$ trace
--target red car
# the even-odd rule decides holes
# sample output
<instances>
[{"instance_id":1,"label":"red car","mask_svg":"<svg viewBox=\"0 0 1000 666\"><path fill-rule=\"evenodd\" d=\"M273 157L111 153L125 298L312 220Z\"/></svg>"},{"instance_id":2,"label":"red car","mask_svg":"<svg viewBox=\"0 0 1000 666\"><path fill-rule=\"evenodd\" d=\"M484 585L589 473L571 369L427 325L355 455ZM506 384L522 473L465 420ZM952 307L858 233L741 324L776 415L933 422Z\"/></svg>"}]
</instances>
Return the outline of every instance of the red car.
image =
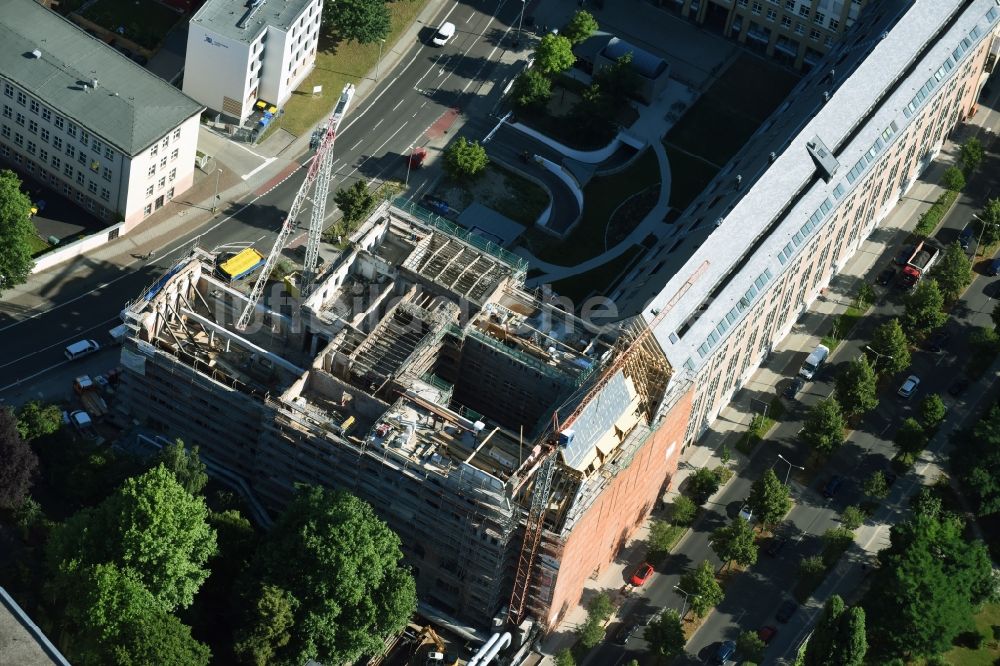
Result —
<instances>
[{"instance_id":1,"label":"red car","mask_svg":"<svg viewBox=\"0 0 1000 666\"><path fill-rule=\"evenodd\" d=\"M757 634L759 639L766 645L769 645L770 643L775 637L778 632L777 628L773 626L764 626L758 630Z\"/></svg>"},{"instance_id":2,"label":"red car","mask_svg":"<svg viewBox=\"0 0 1000 666\"><path fill-rule=\"evenodd\" d=\"M642 586L652 575L655 569L648 563L642 563L633 574L631 578L631 584L635 586Z\"/></svg>"}]
</instances>

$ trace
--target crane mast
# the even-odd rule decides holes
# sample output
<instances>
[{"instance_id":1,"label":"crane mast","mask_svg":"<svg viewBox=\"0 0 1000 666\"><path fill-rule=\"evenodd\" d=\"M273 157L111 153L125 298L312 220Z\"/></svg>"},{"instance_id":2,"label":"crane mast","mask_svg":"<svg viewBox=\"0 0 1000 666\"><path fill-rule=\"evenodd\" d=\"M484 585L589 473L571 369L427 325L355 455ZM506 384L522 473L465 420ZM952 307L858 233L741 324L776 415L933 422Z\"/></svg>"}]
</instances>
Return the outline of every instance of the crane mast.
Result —
<instances>
[{"instance_id":1,"label":"crane mast","mask_svg":"<svg viewBox=\"0 0 1000 666\"><path fill-rule=\"evenodd\" d=\"M322 234L332 169L332 150L340 123L346 113L355 92L354 84L347 84L328 122L325 132L303 182L295 197L263 267L248 297L248 302L236 324L237 330L245 330L249 323L263 294L268 279L296 225L296 221L312 190L312 208L309 225L303 273L302 295L306 296L311 289L315 278L320 238Z\"/></svg>"}]
</instances>

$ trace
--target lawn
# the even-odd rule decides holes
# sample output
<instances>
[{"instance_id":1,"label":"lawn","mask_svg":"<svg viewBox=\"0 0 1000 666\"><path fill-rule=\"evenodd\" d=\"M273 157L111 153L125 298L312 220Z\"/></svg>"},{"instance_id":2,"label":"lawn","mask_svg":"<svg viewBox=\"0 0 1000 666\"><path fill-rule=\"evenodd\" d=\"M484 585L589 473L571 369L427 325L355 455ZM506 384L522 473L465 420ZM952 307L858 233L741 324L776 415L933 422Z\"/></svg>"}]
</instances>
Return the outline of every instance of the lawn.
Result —
<instances>
[{"instance_id":1,"label":"lawn","mask_svg":"<svg viewBox=\"0 0 1000 666\"><path fill-rule=\"evenodd\" d=\"M655 153L648 149L623 171L612 175L592 179L584 189L584 202L582 218L575 229L564 240L557 239L537 229L529 229L524 237L531 252L544 261L570 267L605 252L605 234L612 215L622 202L660 182L659 168Z\"/></svg>"},{"instance_id":2,"label":"lawn","mask_svg":"<svg viewBox=\"0 0 1000 666\"><path fill-rule=\"evenodd\" d=\"M83 17L116 34L119 27L125 28L122 36L148 49L156 49L166 35L182 18L181 14L151 0L99 0L82 13Z\"/></svg>"},{"instance_id":3,"label":"lawn","mask_svg":"<svg viewBox=\"0 0 1000 666\"><path fill-rule=\"evenodd\" d=\"M975 650L967 647L955 647L943 655L947 663L957 666L989 666L996 663L1000 657L1000 645L994 638L994 627L1000 626L1000 604L988 604L974 617L976 628L985 638L980 648Z\"/></svg>"},{"instance_id":4,"label":"lawn","mask_svg":"<svg viewBox=\"0 0 1000 666\"><path fill-rule=\"evenodd\" d=\"M33 258L45 252L51 248L51 245L45 240L36 234L32 234L28 239L28 242L31 247L31 252Z\"/></svg>"},{"instance_id":5,"label":"lawn","mask_svg":"<svg viewBox=\"0 0 1000 666\"><path fill-rule=\"evenodd\" d=\"M584 273L578 274L552 283L553 292L571 299L578 304L582 304L583 300L592 293L602 294L607 292L608 288L626 271L630 268L636 257L646 250L642 245L633 245L620 256L604 264Z\"/></svg>"},{"instance_id":6,"label":"lawn","mask_svg":"<svg viewBox=\"0 0 1000 666\"><path fill-rule=\"evenodd\" d=\"M753 133L784 99L798 81L798 76L755 56L744 55L735 61L701 98L686 112L664 138L664 143L701 157L720 168L739 150Z\"/></svg>"},{"instance_id":7,"label":"lawn","mask_svg":"<svg viewBox=\"0 0 1000 666\"><path fill-rule=\"evenodd\" d=\"M353 42L345 42L321 35L315 68L293 94L286 104L280 119L280 127L290 133L297 136L307 132L325 116L330 113L344 86L348 83L356 83L376 65L380 49L378 43L363 45ZM392 16L391 31L385 42L383 54L396 47L396 42L426 5L429 0L412 0L404 2L391 2L387 5ZM318 98L312 97L313 86L323 86L323 95Z\"/></svg>"},{"instance_id":8,"label":"lawn","mask_svg":"<svg viewBox=\"0 0 1000 666\"><path fill-rule=\"evenodd\" d=\"M674 210L683 211L703 191L719 171L715 165L703 159L668 144L664 145L670 166L671 178L671 186L669 200L669 204Z\"/></svg>"}]
</instances>

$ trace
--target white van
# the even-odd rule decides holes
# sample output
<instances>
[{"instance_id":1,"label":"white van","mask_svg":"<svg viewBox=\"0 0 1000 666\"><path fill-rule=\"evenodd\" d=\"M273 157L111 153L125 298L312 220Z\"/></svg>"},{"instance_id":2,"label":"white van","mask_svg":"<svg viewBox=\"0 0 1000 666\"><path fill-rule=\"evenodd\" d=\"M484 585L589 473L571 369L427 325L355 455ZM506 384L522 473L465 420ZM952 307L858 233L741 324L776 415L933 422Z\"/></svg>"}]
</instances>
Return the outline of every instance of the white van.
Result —
<instances>
[{"instance_id":1,"label":"white van","mask_svg":"<svg viewBox=\"0 0 1000 666\"><path fill-rule=\"evenodd\" d=\"M798 374L808 380L812 380L818 370L828 357L830 350L825 346L821 344L816 347L809 355L803 364Z\"/></svg>"},{"instance_id":2,"label":"white van","mask_svg":"<svg viewBox=\"0 0 1000 666\"><path fill-rule=\"evenodd\" d=\"M433 45L440 46L444 46L454 35L456 31L456 27L454 23L449 22L445 22L438 28L431 41Z\"/></svg>"},{"instance_id":3,"label":"white van","mask_svg":"<svg viewBox=\"0 0 1000 666\"><path fill-rule=\"evenodd\" d=\"M100 349L100 345L94 340L81 340L67 346L64 351L65 356L70 360L76 359L97 351Z\"/></svg>"}]
</instances>

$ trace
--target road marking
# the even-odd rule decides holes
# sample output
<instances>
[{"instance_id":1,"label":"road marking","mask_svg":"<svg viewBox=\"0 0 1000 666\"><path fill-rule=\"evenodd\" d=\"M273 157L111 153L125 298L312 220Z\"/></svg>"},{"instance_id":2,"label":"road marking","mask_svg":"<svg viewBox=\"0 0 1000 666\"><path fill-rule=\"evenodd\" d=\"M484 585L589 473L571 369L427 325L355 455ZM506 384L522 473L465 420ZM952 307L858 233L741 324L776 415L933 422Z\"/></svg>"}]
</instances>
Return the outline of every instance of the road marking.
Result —
<instances>
[{"instance_id":1,"label":"road marking","mask_svg":"<svg viewBox=\"0 0 1000 666\"><path fill-rule=\"evenodd\" d=\"M267 159L261 164L257 167L248 173L241 176L241 179L245 181L255 175L270 164L276 160L275 156Z\"/></svg>"},{"instance_id":2,"label":"road marking","mask_svg":"<svg viewBox=\"0 0 1000 666\"><path fill-rule=\"evenodd\" d=\"M47 347L35 350L30 353L23 356L0 367L6 367L12 364L53 348L64 346L67 341L80 338L79 336L95 329L102 328L115 321L121 321L116 316L85 329L77 331L72 335ZM67 364L72 361L67 359L39 371L27 377L21 378L14 382L0 388L0 393L15 388L36 377Z\"/></svg>"},{"instance_id":3,"label":"road marking","mask_svg":"<svg viewBox=\"0 0 1000 666\"><path fill-rule=\"evenodd\" d=\"M404 100L402 97L393 108L392 110L394 111L400 106L401 106ZM416 91L419 92L419 90L415 88Z\"/></svg>"},{"instance_id":4,"label":"road marking","mask_svg":"<svg viewBox=\"0 0 1000 666\"><path fill-rule=\"evenodd\" d=\"M360 138L350 149L352 151L356 149L364 140L364 138Z\"/></svg>"},{"instance_id":5,"label":"road marking","mask_svg":"<svg viewBox=\"0 0 1000 666\"><path fill-rule=\"evenodd\" d=\"M384 118L381 118L372 128L373 130L380 126L384 121Z\"/></svg>"}]
</instances>

